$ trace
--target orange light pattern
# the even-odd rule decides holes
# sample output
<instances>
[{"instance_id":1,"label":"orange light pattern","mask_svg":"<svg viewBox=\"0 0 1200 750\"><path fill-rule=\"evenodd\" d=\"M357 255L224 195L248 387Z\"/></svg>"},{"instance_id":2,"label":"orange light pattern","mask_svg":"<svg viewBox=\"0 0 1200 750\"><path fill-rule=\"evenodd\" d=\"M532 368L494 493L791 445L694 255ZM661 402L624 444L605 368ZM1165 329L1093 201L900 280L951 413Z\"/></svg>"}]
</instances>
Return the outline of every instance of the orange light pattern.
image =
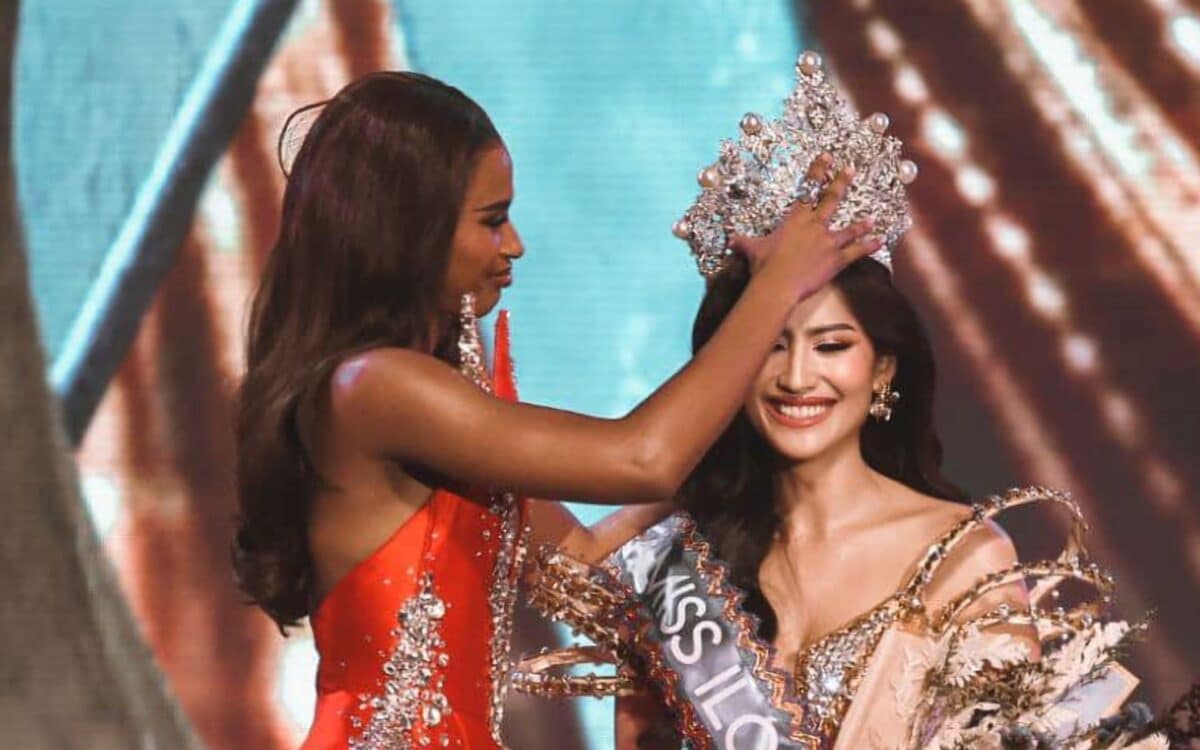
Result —
<instances>
[{"instance_id":1,"label":"orange light pattern","mask_svg":"<svg viewBox=\"0 0 1200 750\"><path fill-rule=\"evenodd\" d=\"M977 426L1003 443L1017 480L1064 484L1078 494L1093 522L1092 548L1122 575L1126 616L1154 606L1159 612L1154 636L1138 653L1138 664L1152 695L1163 699L1185 686L1200 656L1189 634L1200 622L1193 606L1200 577L1200 525L1195 498L1200 479L1189 446L1172 435L1190 436L1186 412L1192 406L1179 371L1196 378L1200 327L1200 250L1194 243L1200 220L1195 133L1182 131L1177 106L1171 106L1096 35L1095 3L1069 0L959 0L914 12L914 5L897 0L856 0L848 4L814 4L815 23L832 63L856 98L892 116L895 130L923 171L912 191L919 228L897 254L902 283L909 270L933 307L933 328L945 328L956 341L945 368L970 372L951 381L975 380L944 399L956 403L975 398L986 403L994 424ZM971 435L947 435L952 445L987 445Z\"/></svg>"}]
</instances>

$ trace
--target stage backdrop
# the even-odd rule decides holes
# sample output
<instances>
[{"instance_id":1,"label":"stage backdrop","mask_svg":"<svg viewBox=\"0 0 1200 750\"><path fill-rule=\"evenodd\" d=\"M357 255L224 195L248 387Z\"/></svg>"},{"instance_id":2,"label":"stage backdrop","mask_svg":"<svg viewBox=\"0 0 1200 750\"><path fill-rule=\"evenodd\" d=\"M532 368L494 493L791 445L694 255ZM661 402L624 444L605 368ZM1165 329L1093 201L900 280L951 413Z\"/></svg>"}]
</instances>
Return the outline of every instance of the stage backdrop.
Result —
<instances>
[{"instance_id":1,"label":"stage backdrop","mask_svg":"<svg viewBox=\"0 0 1200 750\"><path fill-rule=\"evenodd\" d=\"M191 721L212 748L289 747L301 736L312 710L314 654L303 629L283 641L264 616L244 605L232 586L227 554L233 509L230 397L239 372L246 301L276 231L282 182L274 142L286 113L373 69L411 67L459 85L491 112L515 159L517 194L513 216L528 248L507 296L524 399L599 415L621 415L684 362L701 280L669 226L696 194L694 177L747 110L775 114L792 83L792 61L806 45L820 48L863 111L885 110L923 174L911 191L918 223L896 256L898 283L918 305L934 337L941 373L940 423L950 475L979 495L1027 482L1073 489L1092 521L1092 549L1118 573L1123 616L1156 612L1150 636L1131 660L1151 701L1166 701L1200 671L1200 503L1200 395L1200 28L1196 0L946 0L859 0L831 3L615 0L610 2L303 0L279 43L253 104L203 194L192 229L77 454L85 495L151 645ZM23 0L15 104L19 189L44 345L53 360L166 135L222 24L248 2L133 0ZM517 700L509 730L515 748L611 748L611 705L592 701L565 712ZM1062 530L1055 519L1029 516L1011 524L1024 549L1037 550ZM517 648L528 649L561 636L526 612ZM585 521L599 513L576 505Z\"/></svg>"}]
</instances>

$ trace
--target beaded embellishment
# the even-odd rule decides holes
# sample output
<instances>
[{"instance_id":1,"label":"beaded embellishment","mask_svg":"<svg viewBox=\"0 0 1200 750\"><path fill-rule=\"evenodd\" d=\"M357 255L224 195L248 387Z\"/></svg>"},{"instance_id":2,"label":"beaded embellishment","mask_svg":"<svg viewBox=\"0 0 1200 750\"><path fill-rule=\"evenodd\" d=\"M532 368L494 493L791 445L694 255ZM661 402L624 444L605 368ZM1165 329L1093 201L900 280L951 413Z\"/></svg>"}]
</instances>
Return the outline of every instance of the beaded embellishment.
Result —
<instances>
[{"instance_id":1,"label":"beaded embellishment","mask_svg":"<svg viewBox=\"0 0 1200 750\"><path fill-rule=\"evenodd\" d=\"M518 585L518 574L524 563L528 530L522 526L521 505L513 494L505 492L493 496L491 512L499 516L501 544L495 560L489 598L492 622L492 639L490 651L490 666L492 685L490 725L493 740L502 747L501 729L505 700L512 670L511 656L511 638Z\"/></svg>"},{"instance_id":2,"label":"beaded embellishment","mask_svg":"<svg viewBox=\"0 0 1200 750\"><path fill-rule=\"evenodd\" d=\"M390 633L396 640L396 646L382 668L384 674L383 689L379 695L360 695L360 710L370 709L371 717L362 734L348 741L350 750L407 750L418 747L417 737L425 738L435 733L451 710L444 692L444 671L449 663L441 626L446 613L446 603L435 594L431 575L426 573L416 594L405 601L397 615L397 627ZM448 743L448 737L442 737L442 745Z\"/></svg>"},{"instance_id":3,"label":"beaded embellishment","mask_svg":"<svg viewBox=\"0 0 1200 750\"><path fill-rule=\"evenodd\" d=\"M893 597L848 625L827 635L805 649L797 660L795 674L797 692L806 696L809 712L805 717L805 730L815 733L834 734L854 695L867 661L885 632L902 614Z\"/></svg>"},{"instance_id":4,"label":"beaded embellishment","mask_svg":"<svg viewBox=\"0 0 1200 750\"><path fill-rule=\"evenodd\" d=\"M514 612L518 586L518 575L524 563L527 529L523 527L521 502L510 492L493 492L489 511L498 518L500 543L495 559L488 600L491 616L492 632L489 663L492 687L489 723L493 740L502 747L501 728L505 698L510 681L511 665L510 654ZM475 310L475 296L469 293L463 296L460 312L460 336L458 344L461 371L485 392L492 393L493 389L485 367L485 358Z\"/></svg>"},{"instance_id":5,"label":"beaded embellishment","mask_svg":"<svg viewBox=\"0 0 1200 750\"><path fill-rule=\"evenodd\" d=\"M363 728L362 734L350 741L350 750L405 750L450 744L448 734L439 735L437 730L452 710L444 693L444 671L451 661L441 629L447 606L435 592L432 574L423 575L420 591L403 604L397 616L398 626L391 633L397 644L383 668L384 678L380 695L360 695L359 710L369 710L371 717L364 729L361 720L353 719L356 728ZM492 545L491 535L498 532L499 540L488 596L492 627L489 657L490 680L492 689L489 721L492 738L503 749L500 733L505 698L510 676L510 647L519 571L524 563L527 530L523 525L522 502L510 492L493 492L489 511L496 519L497 530L484 529L483 545ZM487 393L493 392L475 312L475 296L469 293L462 298L458 347L460 372Z\"/></svg>"},{"instance_id":6,"label":"beaded embellishment","mask_svg":"<svg viewBox=\"0 0 1200 750\"><path fill-rule=\"evenodd\" d=\"M806 696L810 709L805 728L835 736L878 644L889 627L900 622L914 622L935 635L943 633L967 606L992 589L1031 576L1049 576L1057 572L1055 563L1018 563L1010 569L983 577L972 587L932 615L926 612L924 601L925 589L948 554L983 522L1010 508L1037 502L1053 503L1066 508L1073 520L1071 536L1062 557L1066 572L1090 583L1105 594L1112 581L1096 566L1081 564L1083 522L1079 507L1067 493L1037 486L1014 489L973 504L971 515L956 524L930 546L910 580L898 591L846 625L822 637L802 651L797 658L794 674L797 692ZM976 623L1015 622L1022 619L1005 604L991 617L978 618ZM1032 611L1023 619L1054 619L1038 613L1034 599Z\"/></svg>"},{"instance_id":7,"label":"beaded embellishment","mask_svg":"<svg viewBox=\"0 0 1200 750\"><path fill-rule=\"evenodd\" d=\"M484 391L491 392L491 387L486 370L484 353L475 308L476 298L472 292L462 295L459 316L459 337L457 346L458 350L460 371L469 379Z\"/></svg>"}]
</instances>

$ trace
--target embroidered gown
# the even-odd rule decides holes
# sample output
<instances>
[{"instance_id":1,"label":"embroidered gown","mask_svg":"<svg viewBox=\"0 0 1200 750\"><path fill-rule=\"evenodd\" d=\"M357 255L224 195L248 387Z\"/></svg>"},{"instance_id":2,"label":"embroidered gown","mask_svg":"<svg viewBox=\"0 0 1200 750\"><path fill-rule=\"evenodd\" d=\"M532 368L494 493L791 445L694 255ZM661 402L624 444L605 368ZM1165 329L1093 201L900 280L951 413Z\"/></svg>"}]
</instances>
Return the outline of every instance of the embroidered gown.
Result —
<instances>
[{"instance_id":1,"label":"embroidered gown","mask_svg":"<svg viewBox=\"0 0 1200 750\"><path fill-rule=\"evenodd\" d=\"M744 715L768 717L754 697L759 692L787 714L771 734L797 748L895 747L904 742L876 744L876 730L906 731L917 707L904 702L923 696L922 680L938 662L927 649L951 634L980 623L1036 626L1040 640L1070 634L1082 644L1094 636L1088 603L1070 612L1044 606L1062 580L1084 581L1101 597L1111 592L1111 578L1085 558L1082 512L1067 494L1042 487L1016 489L973 505L971 514L934 539L916 559L914 572L893 594L842 627L804 648L790 666L790 686L780 691L769 657L769 646L749 635L753 630L736 601L741 594L727 584L725 570L685 513L678 513L633 539L595 567L550 550L538 556L539 576L529 599L539 610L584 632L607 648L606 661L629 664L657 688L676 718L676 728L696 749L729 750L737 741L724 726L718 709L725 699ZM1065 507L1071 515L1071 531L1060 558L1019 564L983 577L954 600L929 611L925 601L926 589L955 549L986 522L1007 509L1035 503ZM1030 610L1000 604L996 610L959 624L958 617L995 586L1031 577L1039 582L1030 592ZM517 669L517 688L538 695L593 694L539 674L537 664L526 659ZM706 641L706 647L684 655L668 641L712 625L703 619L710 608L731 627ZM1051 659L1040 661L1048 671L1022 695L1064 695L1063 685L1088 686L1088 680L1061 680ZM1074 715L1082 726L1104 714L1106 704L1081 700ZM718 652L725 642L737 642L741 672L718 671L731 660ZM1132 687L1123 677L1107 684L1118 704ZM911 634L912 641L892 639L890 651L882 646L892 628ZM674 612L671 628L656 624L659 610ZM662 604L665 600L684 601L684 594L698 598L688 606ZM855 704L867 682L871 687L862 705ZM1057 691L1041 690L1054 679L1062 683ZM870 669L879 656L882 661L872 683ZM1062 721L1063 707L1053 706L1055 721Z\"/></svg>"},{"instance_id":2,"label":"embroidered gown","mask_svg":"<svg viewBox=\"0 0 1200 750\"><path fill-rule=\"evenodd\" d=\"M471 500L440 488L391 537L339 581L310 618L319 658L315 718L301 750L404 750L427 747L496 750L503 747L499 735L516 580L521 563L525 502L506 493ZM515 401L515 387L508 350L507 317L502 311L496 326L494 370L491 383L483 382L481 361L463 362L468 374L497 396Z\"/></svg>"}]
</instances>

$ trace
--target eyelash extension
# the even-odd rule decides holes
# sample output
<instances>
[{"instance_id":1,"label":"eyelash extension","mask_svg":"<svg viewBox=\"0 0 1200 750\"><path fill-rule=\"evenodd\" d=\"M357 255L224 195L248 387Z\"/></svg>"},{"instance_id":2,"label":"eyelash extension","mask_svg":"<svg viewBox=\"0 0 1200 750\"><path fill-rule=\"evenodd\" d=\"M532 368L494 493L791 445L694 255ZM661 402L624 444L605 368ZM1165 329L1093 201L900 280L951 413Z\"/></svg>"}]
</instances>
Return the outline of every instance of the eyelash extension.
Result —
<instances>
[{"instance_id":1,"label":"eyelash extension","mask_svg":"<svg viewBox=\"0 0 1200 750\"><path fill-rule=\"evenodd\" d=\"M819 344L815 347L818 352L829 353L841 351L850 348L852 344L844 342L827 342L825 343Z\"/></svg>"},{"instance_id":2,"label":"eyelash extension","mask_svg":"<svg viewBox=\"0 0 1200 750\"><path fill-rule=\"evenodd\" d=\"M497 228L508 222L509 218L506 214L499 216L490 218L484 221L484 224L493 228Z\"/></svg>"}]
</instances>

